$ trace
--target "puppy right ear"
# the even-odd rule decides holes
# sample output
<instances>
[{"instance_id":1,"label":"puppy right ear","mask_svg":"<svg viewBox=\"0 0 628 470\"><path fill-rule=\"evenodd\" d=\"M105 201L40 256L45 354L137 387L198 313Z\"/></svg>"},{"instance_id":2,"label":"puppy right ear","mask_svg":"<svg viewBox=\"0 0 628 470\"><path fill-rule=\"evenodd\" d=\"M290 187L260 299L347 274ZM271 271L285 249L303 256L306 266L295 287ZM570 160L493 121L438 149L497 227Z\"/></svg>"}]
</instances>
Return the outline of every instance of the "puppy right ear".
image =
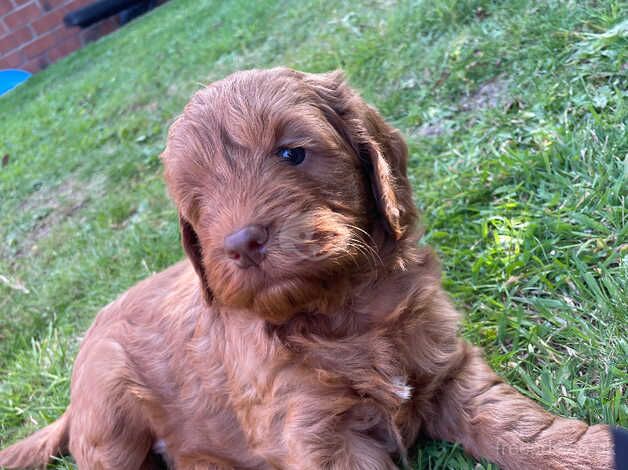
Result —
<instances>
[{"instance_id":1,"label":"puppy right ear","mask_svg":"<svg viewBox=\"0 0 628 470\"><path fill-rule=\"evenodd\" d=\"M190 223L179 213L179 219L182 245L187 256L192 263L201 283L201 290L203 297L207 304L210 304L213 298L213 293L209 287L202 259L202 248L196 232Z\"/></svg>"}]
</instances>

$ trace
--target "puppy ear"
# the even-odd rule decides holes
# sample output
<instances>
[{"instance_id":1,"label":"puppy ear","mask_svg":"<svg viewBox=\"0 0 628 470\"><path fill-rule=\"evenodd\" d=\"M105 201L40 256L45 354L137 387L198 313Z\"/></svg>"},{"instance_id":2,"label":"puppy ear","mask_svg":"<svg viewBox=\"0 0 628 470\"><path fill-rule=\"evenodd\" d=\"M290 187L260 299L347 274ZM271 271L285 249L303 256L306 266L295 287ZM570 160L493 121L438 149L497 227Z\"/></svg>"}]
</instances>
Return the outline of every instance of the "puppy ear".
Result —
<instances>
[{"instance_id":1,"label":"puppy ear","mask_svg":"<svg viewBox=\"0 0 628 470\"><path fill-rule=\"evenodd\" d=\"M201 289L204 300L209 304L213 298L213 294L210 289L207 280L207 278L202 260L202 249L197 235L191 224L180 214L179 218L181 238L182 245L187 256L192 263L201 283Z\"/></svg>"},{"instance_id":2,"label":"puppy ear","mask_svg":"<svg viewBox=\"0 0 628 470\"><path fill-rule=\"evenodd\" d=\"M382 224L387 233L396 241L401 240L411 229L417 221L417 212L412 199L412 189L406 174L408 153L407 147L400 133L386 123L376 110L370 106L346 84L343 73L338 71L325 74L313 74L306 76L306 80L323 101L322 110L329 121L353 149L360 159L367 175L377 210Z\"/></svg>"},{"instance_id":3,"label":"puppy ear","mask_svg":"<svg viewBox=\"0 0 628 470\"><path fill-rule=\"evenodd\" d=\"M406 229L402 219L406 210L401 203L402 182L407 181L405 170L401 173L398 166L393 166L400 160L406 161L407 151L404 141L399 139L400 144L393 145L391 141L395 138L393 129L385 129L382 125L388 127L374 110L368 109L359 122L354 124L358 142L357 145L359 157L368 176L371 188L377 209L385 222L384 226L389 235L395 240L402 239ZM382 129L391 131L383 134Z\"/></svg>"}]
</instances>

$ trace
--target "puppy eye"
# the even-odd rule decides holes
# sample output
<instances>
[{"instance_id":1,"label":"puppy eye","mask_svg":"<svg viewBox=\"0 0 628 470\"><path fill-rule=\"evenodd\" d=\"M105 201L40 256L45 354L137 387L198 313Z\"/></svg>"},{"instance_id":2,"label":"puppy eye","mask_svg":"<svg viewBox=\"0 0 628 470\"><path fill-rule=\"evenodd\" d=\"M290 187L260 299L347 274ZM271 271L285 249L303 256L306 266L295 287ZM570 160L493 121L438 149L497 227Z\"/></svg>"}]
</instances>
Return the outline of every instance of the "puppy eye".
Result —
<instances>
[{"instance_id":1,"label":"puppy eye","mask_svg":"<svg viewBox=\"0 0 628 470\"><path fill-rule=\"evenodd\" d=\"M302 147L297 147L293 148L280 148L276 154L282 159L293 165L298 165L304 161L306 154L306 150Z\"/></svg>"}]
</instances>

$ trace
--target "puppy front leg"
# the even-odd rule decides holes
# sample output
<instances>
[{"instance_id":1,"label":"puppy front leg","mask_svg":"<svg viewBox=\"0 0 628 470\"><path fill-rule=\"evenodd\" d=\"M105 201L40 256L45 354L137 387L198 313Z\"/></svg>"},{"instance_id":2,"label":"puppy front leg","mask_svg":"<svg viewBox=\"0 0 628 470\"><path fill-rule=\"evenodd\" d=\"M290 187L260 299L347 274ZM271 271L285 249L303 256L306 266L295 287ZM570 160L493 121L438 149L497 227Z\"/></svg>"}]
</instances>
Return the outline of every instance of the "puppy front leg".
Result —
<instances>
[{"instance_id":1,"label":"puppy front leg","mask_svg":"<svg viewBox=\"0 0 628 470\"><path fill-rule=\"evenodd\" d=\"M292 470L318 470L322 469L335 470L394 470L398 468L389 454L395 451L391 447L386 431L366 408L359 405L340 414L334 414L333 405L339 401L330 396L328 402L302 402L301 406L293 409L285 423L283 439L287 450L286 458L280 467ZM371 419L363 419L369 414Z\"/></svg>"},{"instance_id":2,"label":"puppy front leg","mask_svg":"<svg viewBox=\"0 0 628 470\"><path fill-rule=\"evenodd\" d=\"M600 470L614 468L612 439L608 425L589 426L584 422L552 415L505 383L486 364L479 349L465 344L465 353L461 366L453 377L446 382L437 397L434 419L429 420L428 431L432 437L461 443L465 449L477 458L484 458L496 462L504 468L516 470L531 469Z\"/></svg>"},{"instance_id":3,"label":"puppy front leg","mask_svg":"<svg viewBox=\"0 0 628 470\"><path fill-rule=\"evenodd\" d=\"M356 435L344 435L331 433L324 436L308 436L305 430L301 442L287 443L292 448L289 457L284 468L294 470L317 470L321 469L338 470L394 470L398 468L385 450L381 448L377 442L364 436Z\"/></svg>"}]
</instances>

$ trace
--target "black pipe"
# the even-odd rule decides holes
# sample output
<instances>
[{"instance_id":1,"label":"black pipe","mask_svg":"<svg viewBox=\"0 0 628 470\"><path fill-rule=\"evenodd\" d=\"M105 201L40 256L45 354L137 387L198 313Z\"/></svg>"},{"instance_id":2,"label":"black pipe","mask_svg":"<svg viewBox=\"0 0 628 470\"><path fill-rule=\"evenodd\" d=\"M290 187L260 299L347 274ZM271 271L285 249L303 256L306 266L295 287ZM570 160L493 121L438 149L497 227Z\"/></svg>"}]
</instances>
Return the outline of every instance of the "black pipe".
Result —
<instances>
[{"instance_id":1,"label":"black pipe","mask_svg":"<svg viewBox=\"0 0 628 470\"><path fill-rule=\"evenodd\" d=\"M156 0L144 0L123 11L118 16L120 25L124 25L136 18L153 9L156 5Z\"/></svg>"},{"instance_id":2,"label":"black pipe","mask_svg":"<svg viewBox=\"0 0 628 470\"><path fill-rule=\"evenodd\" d=\"M127 9L132 6L146 0L100 0L88 6L72 12L68 14L64 17L64 22L66 26L78 26L84 28L101 20Z\"/></svg>"}]
</instances>

